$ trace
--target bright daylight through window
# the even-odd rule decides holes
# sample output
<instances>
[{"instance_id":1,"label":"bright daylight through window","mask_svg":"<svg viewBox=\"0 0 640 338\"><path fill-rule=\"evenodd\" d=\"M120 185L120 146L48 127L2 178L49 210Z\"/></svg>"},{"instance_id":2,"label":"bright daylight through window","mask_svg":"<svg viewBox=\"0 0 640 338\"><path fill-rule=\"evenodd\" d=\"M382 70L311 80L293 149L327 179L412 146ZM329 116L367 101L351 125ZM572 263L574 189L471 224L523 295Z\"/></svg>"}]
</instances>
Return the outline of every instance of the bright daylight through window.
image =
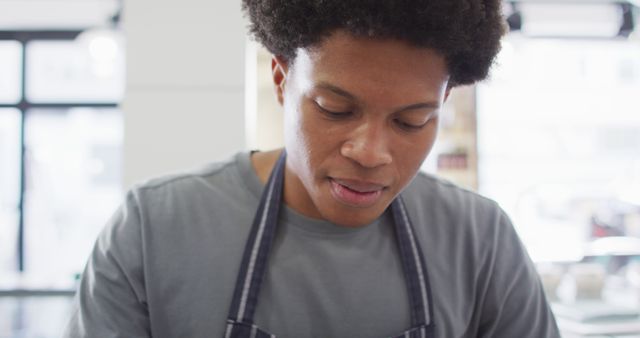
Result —
<instances>
[{"instance_id":1,"label":"bright daylight through window","mask_svg":"<svg viewBox=\"0 0 640 338\"><path fill-rule=\"evenodd\" d=\"M528 39L512 35L506 40L491 81L478 87L479 191L498 201L510 214L533 259L537 261L574 261L582 258L589 243L606 236L623 236L640 237L640 131L637 97L640 92L640 44L613 40Z\"/></svg>"},{"instance_id":2,"label":"bright daylight through window","mask_svg":"<svg viewBox=\"0 0 640 338\"><path fill-rule=\"evenodd\" d=\"M98 232L117 206L121 198L122 117L118 105L124 93L124 53L121 32L101 29L75 33L35 32L16 33L16 40L0 40L0 117L0 159L2 166L0 173L0 221L2 233L0 240L0 286L4 289L20 288L73 290L75 277L81 272Z\"/></svg>"}]
</instances>

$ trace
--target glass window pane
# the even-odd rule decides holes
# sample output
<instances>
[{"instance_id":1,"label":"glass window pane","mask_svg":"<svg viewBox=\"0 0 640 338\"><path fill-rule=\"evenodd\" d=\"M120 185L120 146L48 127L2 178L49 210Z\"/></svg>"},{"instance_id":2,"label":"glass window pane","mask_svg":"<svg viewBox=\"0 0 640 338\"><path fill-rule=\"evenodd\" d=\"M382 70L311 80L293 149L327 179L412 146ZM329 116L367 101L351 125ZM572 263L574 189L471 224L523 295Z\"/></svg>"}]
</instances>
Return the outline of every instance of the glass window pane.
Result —
<instances>
[{"instance_id":1,"label":"glass window pane","mask_svg":"<svg viewBox=\"0 0 640 338\"><path fill-rule=\"evenodd\" d=\"M84 38L82 34L76 41L35 41L27 44L27 97L31 102L118 102L122 100L124 89L124 52L120 41L110 35Z\"/></svg>"},{"instance_id":2,"label":"glass window pane","mask_svg":"<svg viewBox=\"0 0 640 338\"><path fill-rule=\"evenodd\" d=\"M22 46L19 42L10 40L0 40L0 103L11 104L15 104L20 100L21 92L21 85L22 81L21 77L22 53Z\"/></svg>"},{"instance_id":3,"label":"glass window pane","mask_svg":"<svg viewBox=\"0 0 640 338\"><path fill-rule=\"evenodd\" d=\"M28 112L26 124L27 170L28 179L25 195L25 235L26 241L25 268L35 278L44 282L71 282L74 275L81 272L98 233L121 201L121 162L123 130L121 111L109 109L76 109L66 111L52 110L33 110Z\"/></svg>"},{"instance_id":4,"label":"glass window pane","mask_svg":"<svg viewBox=\"0 0 640 338\"><path fill-rule=\"evenodd\" d=\"M623 235L640 237L640 224L633 219L640 219L640 118L637 112L637 97L640 92L640 46L628 42L589 40L527 40L512 39L506 41L496 69L490 81L478 87L478 118L480 191L498 201L510 214L533 258L540 261L581 259L585 244L600 236Z\"/></svg>"},{"instance_id":5,"label":"glass window pane","mask_svg":"<svg viewBox=\"0 0 640 338\"><path fill-rule=\"evenodd\" d=\"M7 276L9 272L17 270L17 231L18 227L20 183L20 127L21 119L19 111L14 109L0 109L0 228L0 284L4 283L2 276Z\"/></svg>"},{"instance_id":6,"label":"glass window pane","mask_svg":"<svg viewBox=\"0 0 640 338\"><path fill-rule=\"evenodd\" d=\"M71 312L73 299L72 297L5 297L0 297L0 337L5 338L38 338L59 337L65 326Z\"/></svg>"}]
</instances>

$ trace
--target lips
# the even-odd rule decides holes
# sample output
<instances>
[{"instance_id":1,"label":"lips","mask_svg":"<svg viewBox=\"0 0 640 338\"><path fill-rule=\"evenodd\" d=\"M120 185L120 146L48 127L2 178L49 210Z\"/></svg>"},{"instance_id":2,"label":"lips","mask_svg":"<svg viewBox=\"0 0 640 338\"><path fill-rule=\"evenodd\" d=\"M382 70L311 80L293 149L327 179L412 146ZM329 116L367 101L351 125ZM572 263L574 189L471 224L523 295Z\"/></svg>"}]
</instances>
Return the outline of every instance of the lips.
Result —
<instances>
[{"instance_id":1,"label":"lips","mask_svg":"<svg viewBox=\"0 0 640 338\"><path fill-rule=\"evenodd\" d=\"M385 187L385 185L369 182L355 180L334 178L330 178L331 192L333 197L344 204L357 207L367 207L376 203L380 198Z\"/></svg>"}]
</instances>

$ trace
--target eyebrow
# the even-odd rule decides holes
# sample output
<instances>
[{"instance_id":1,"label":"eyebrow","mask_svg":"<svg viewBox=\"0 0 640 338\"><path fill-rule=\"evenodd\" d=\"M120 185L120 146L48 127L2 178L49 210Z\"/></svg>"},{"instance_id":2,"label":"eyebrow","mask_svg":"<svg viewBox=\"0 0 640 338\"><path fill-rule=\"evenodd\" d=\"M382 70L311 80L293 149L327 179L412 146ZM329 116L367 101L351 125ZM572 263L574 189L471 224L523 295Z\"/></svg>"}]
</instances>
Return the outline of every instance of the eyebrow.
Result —
<instances>
[{"instance_id":1,"label":"eyebrow","mask_svg":"<svg viewBox=\"0 0 640 338\"><path fill-rule=\"evenodd\" d=\"M325 82L321 82L315 86L317 88L326 90L343 97L352 101L359 101L357 97L349 92L341 88L331 84ZM419 103L412 104L398 108L395 112L400 112L409 110L426 109L439 109L440 105L436 102L423 102Z\"/></svg>"}]
</instances>

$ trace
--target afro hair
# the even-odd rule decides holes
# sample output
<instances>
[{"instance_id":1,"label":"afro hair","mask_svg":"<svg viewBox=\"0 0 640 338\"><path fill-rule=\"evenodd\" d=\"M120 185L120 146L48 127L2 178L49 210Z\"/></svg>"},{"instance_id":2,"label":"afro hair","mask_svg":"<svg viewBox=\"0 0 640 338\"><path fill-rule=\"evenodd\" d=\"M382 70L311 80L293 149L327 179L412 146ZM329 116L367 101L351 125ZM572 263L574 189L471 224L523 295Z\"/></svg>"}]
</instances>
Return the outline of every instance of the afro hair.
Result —
<instances>
[{"instance_id":1,"label":"afro hair","mask_svg":"<svg viewBox=\"0 0 640 338\"><path fill-rule=\"evenodd\" d=\"M416 46L434 49L445 57L450 75L450 84L454 86L474 83L487 77L490 68L500 48L500 40L505 32L505 27L500 0L243 0L242 7L250 21L250 30L256 40L272 53L288 59L296 58L296 49L310 47L319 43L337 29L344 29L357 36L362 36L399 39Z\"/></svg>"}]
</instances>

